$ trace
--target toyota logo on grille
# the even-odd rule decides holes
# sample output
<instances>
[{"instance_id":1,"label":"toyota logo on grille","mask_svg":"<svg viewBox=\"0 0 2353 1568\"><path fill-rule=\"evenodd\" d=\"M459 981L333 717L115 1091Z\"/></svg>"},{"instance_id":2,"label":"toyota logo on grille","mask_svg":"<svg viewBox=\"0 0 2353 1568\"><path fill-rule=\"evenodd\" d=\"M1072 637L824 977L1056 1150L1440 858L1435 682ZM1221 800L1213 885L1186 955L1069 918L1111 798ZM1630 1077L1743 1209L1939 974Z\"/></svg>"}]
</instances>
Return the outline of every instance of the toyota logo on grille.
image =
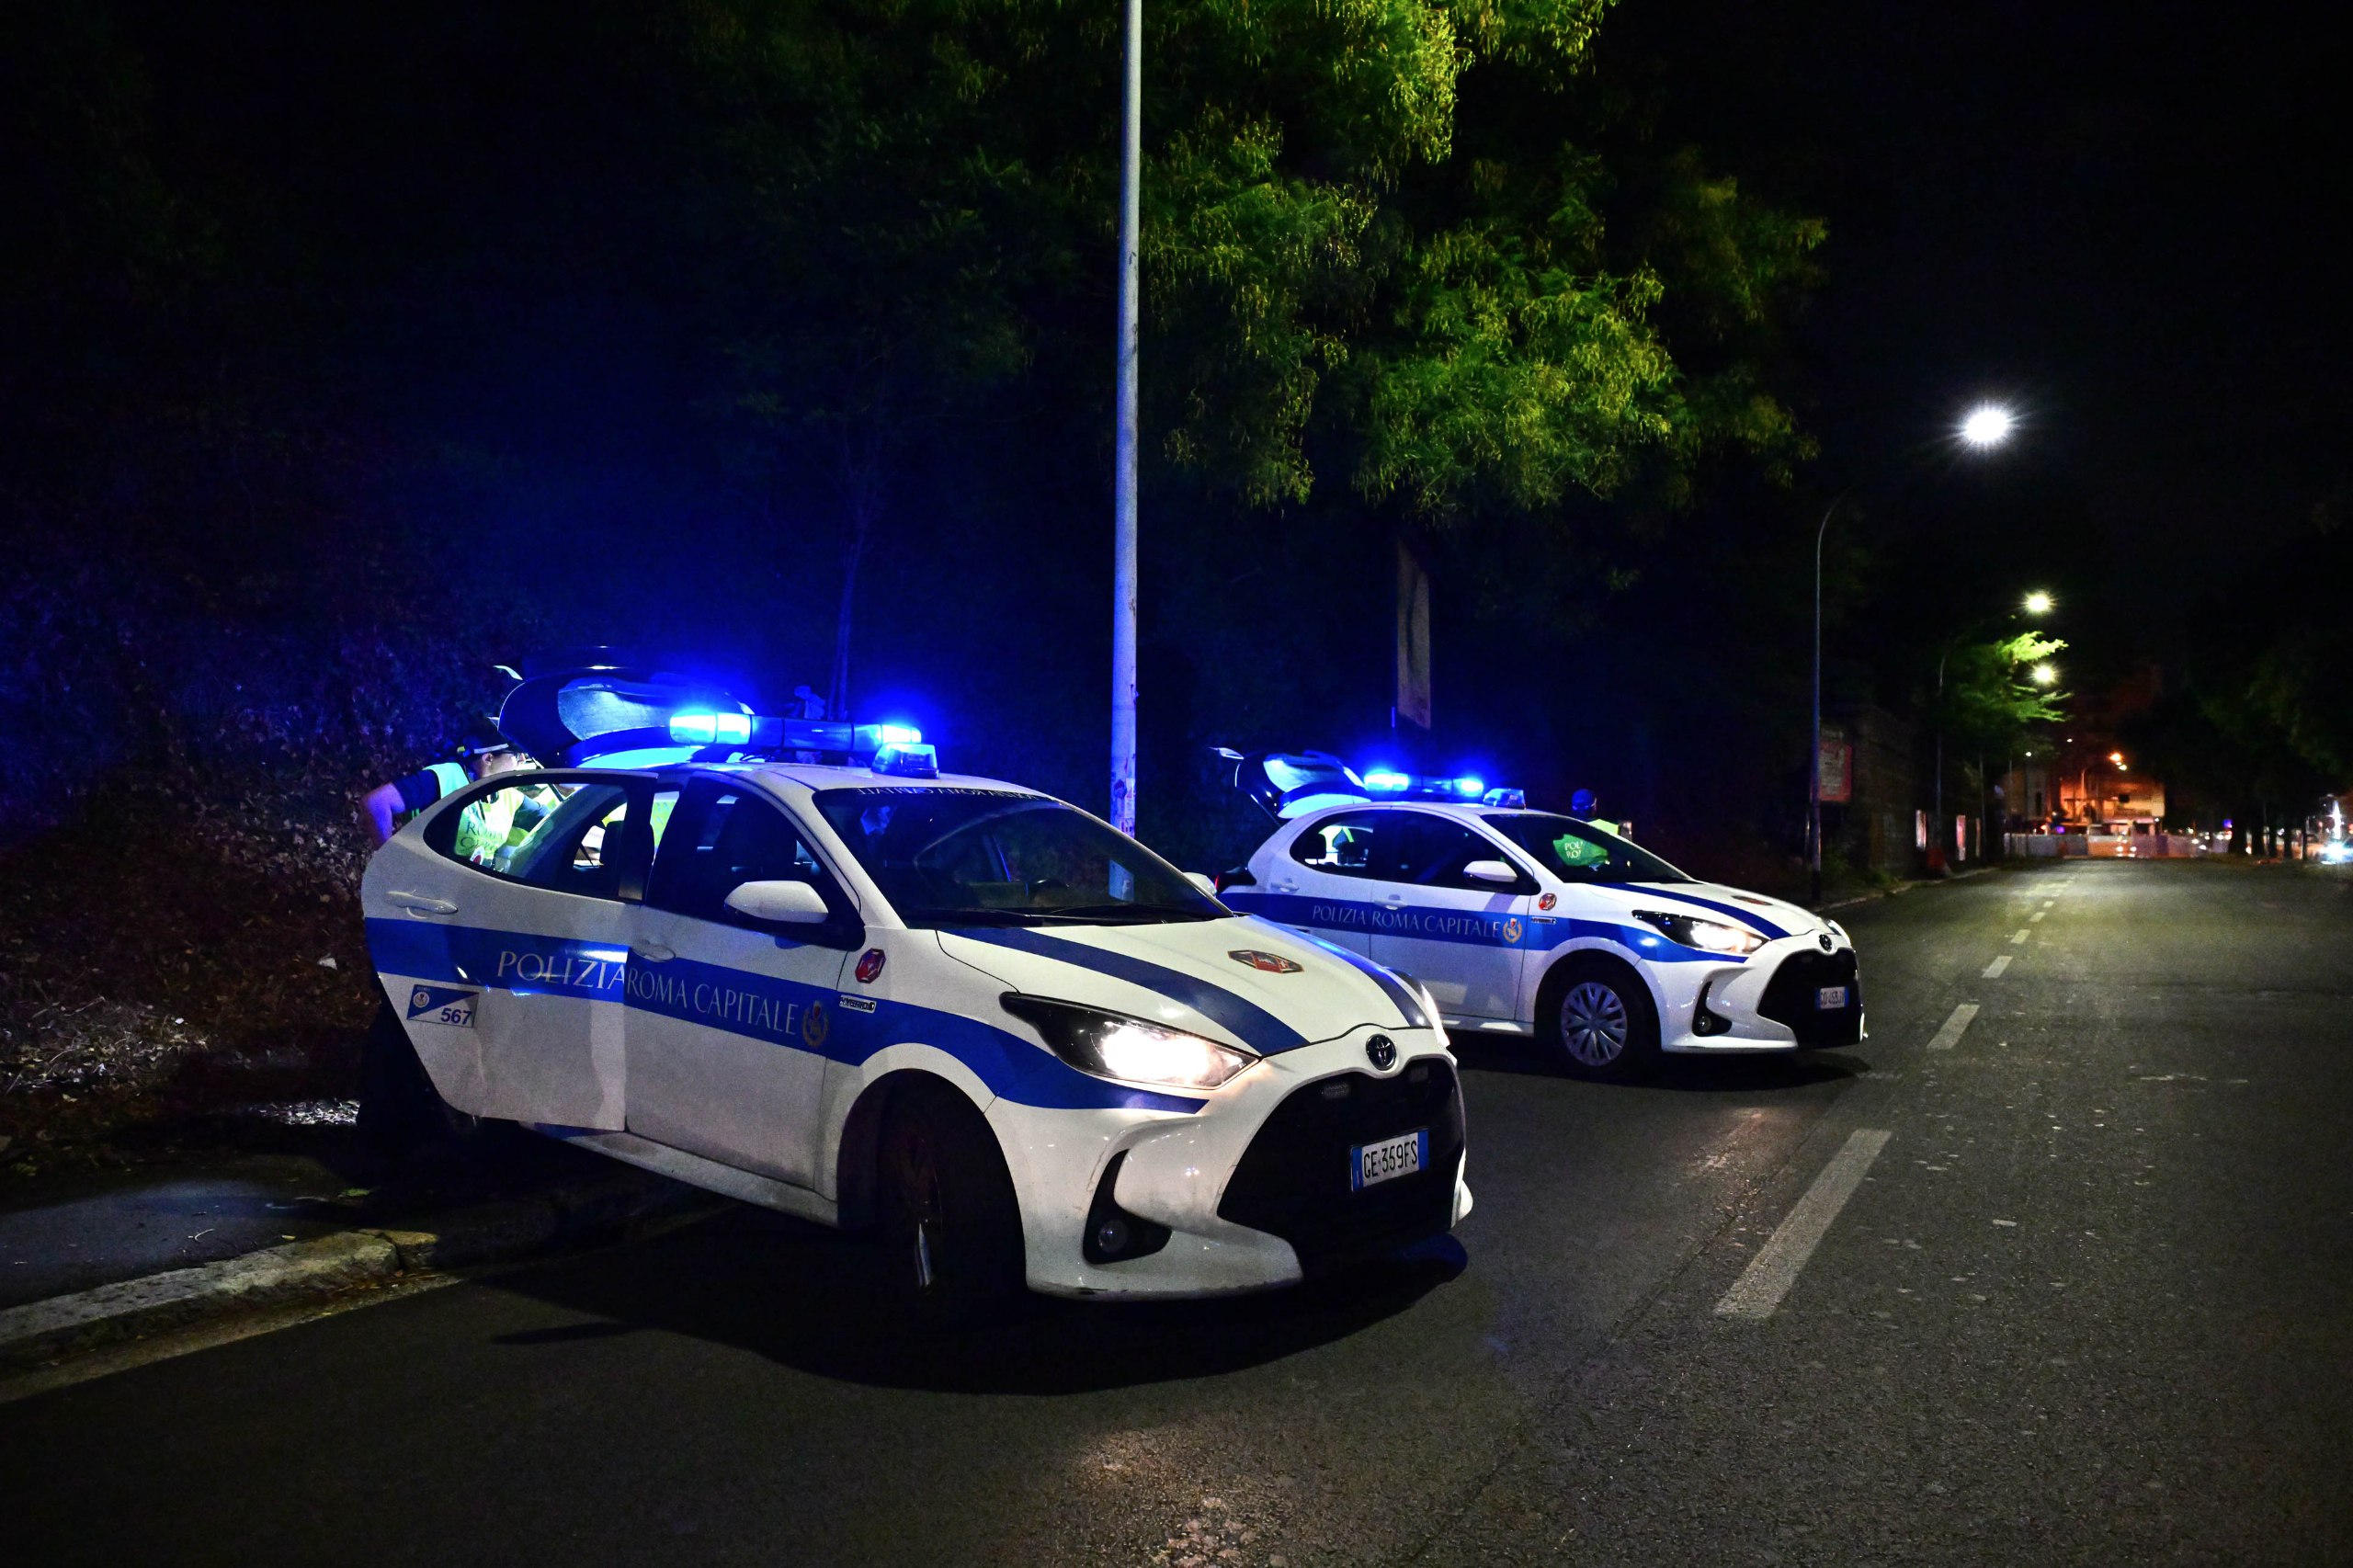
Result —
<instances>
[{"instance_id":1,"label":"toyota logo on grille","mask_svg":"<svg viewBox=\"0 0 2353 1568\"><path fill-rule=\"evenodd\" d=\"M1825 952L1830 952L1834 950L1835 945L1834 939L1830 934L1825 932L1819 935L1818 939L1821 949Z\"/></svg>"},{"instance_id":2,"label":"toyota logo on grille","mask_svg":"<svg viewBox=\"0 0 2353 1568\"><path fill-rule=\"evenodd\" d=\"M1395 1063L1397 1053L1394 1042L1386 1035L1375 1034L1369 1039L1366 1044L1366 1054L1371 1064L1378 1070L1385 1071Z\"/></svg>"}]
</instances>

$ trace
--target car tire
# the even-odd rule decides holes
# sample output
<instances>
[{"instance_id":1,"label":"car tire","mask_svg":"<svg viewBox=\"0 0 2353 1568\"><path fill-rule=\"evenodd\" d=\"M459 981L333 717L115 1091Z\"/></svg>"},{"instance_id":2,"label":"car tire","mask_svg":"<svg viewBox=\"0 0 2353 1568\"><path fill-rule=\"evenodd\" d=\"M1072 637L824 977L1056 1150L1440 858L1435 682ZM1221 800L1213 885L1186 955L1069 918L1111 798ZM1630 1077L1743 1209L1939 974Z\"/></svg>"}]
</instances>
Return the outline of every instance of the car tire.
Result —
<instances>
[{"instance_id":1,"label":"car tire","mask_svg":"<svg viewBox=\"0 0 2353 1568\"><path fill-rule=\"evenodd\" d=\"M1024 1244L1017 1200L1003 1155L984 1119L961 1095L947 1085L920 1083L898 1090L885 1111L876 1145L876 1223L871 1240L887 1293L907 1319L922 1329L946 1330L980 1325L1005 1316L1024 1296Z\"/></svg>"},{"instance_id":2,"label":"car tire","mask_svg":"<svg viewBox=\"0 0 2353 1568\"><path fill-rule=\"evenodd\" d=\"M438 1147L473 1151L487 1148L515 1130L515 1124L477 1117L456 1109L441 1098L417 1056L404 1027L388 1001L381 1003L362 1046L362 1072L357 1126L362 1141L378 1155L398 1157Z\"/></svg>"},{"instance_id":3,"label":"car tire","mask_svg":"<svg viewBox=\"0 0 2353 1568\"><path fill-rule=\"evenodd\" d=\"M1620 1083L1638 1081L1654 1072L1659 1057L1659 1024L1648 988L1629 966L1607 960L1570 960L1546 984L1549 1005L1545 1017L1546 1036L1565 1073L1588 1081Z\"/></svg>"}]
</instances>

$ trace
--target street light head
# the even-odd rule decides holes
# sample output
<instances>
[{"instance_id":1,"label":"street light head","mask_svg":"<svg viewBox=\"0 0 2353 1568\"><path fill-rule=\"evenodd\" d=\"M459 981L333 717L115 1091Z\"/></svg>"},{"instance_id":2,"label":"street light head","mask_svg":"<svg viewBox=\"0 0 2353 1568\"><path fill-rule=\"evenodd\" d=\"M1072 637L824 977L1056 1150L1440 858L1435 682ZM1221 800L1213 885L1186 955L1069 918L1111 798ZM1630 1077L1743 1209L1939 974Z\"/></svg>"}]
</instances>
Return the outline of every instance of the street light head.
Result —
<instances>
[{"instance_id":1,"label":"street light head","mask_svg":"<svg viewBox=\"0 0 2353 1568\"><path fill-rule=\"evenodd\" d=\"M2030 677L2036 685L2045 687L2052 686L2057 678L2057 672L2054 666L2046 662L2034 666L2030 673Z\"/></svg>"},{"instance_id":2,"label":"street light head","mask_svg":"<svg viewBox=\"0 0 2353 1568\"><path fill-rule=\"evenodd\" d=\"M1974 448L1984 449L2003 445L2013 432L2016 423L2014 415L2006 408L1997 404L1986 403L1971 410L1963 419L1960 433L1964 442Z\"/></svg>"},{"instance_id":3,"label":"street light head","mask_svg":"<svg viewBox=\"0 0 2353 1568\"><path fill-rule=\"evenodd\" d=\"M2054 599L2049 592L2038 590L2026 595L2023 607L2026 613L2038 616L2047 614L2053 608Z\"/></svg>"},{"instance_id":4,"label":"street light head","mask_svg":"<svg viewBox=\"0 0 2353 1568\"><path fill-rule=\"evenodd\" d=\"M2113 764L2122 766L2124 759L2120 752L2111 752L2109 756L2109 760Z\"/></svg>"}]
</instances>

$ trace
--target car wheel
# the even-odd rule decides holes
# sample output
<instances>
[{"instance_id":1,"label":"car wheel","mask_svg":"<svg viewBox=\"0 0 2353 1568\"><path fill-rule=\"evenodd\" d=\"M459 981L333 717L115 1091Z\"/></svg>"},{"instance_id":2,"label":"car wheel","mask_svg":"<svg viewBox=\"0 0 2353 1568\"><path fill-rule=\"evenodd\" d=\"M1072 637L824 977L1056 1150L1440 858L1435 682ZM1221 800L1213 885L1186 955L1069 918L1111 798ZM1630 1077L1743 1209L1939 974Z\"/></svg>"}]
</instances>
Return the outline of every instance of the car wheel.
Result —
<instances>
[{"instance_id":1,"label":"car wheel","mask_svg":"<svg viewBox=\"0 0 2353 1568\"><path fill-rule=\"evenodd\" d=\"M1659 1033L1655 1012L1645 986L1622 965L1585 964L1569 971L1556 986L1550 1017L1551 1038L1568 1074L1595 1081L1627 1082L1646 1075L1656 1063Z\"/></svg>"},{"instance_id":2,"label":"car wheel","mask_svg":"<svg viewBox=\"0 0 2353 1568\"><path fill-rule=\"evenodd\" d=\"M381 1004L362 1046L362 1077L357 1126L363 1142L380 1155L399 1156L438 1146L473 1150L485 1148L514 1130L514 1124L476 1117L449 1106L434 1088L398 1017L388 1002Z\"/></svg>"},{"instance_id":3,"label":"car wheel","mask_svg":"<svg viewBox=\"0 0 2353 1568\"><path fill-rule=\"evenodd\" d=\"M885 1114L877 1146L878 1223L873 1244L890 1296L921 1326L941 1329L973 1325L1000 1316L1022 1297L1023 1238L1013 1184L994 1136L978 1112L953 1089L921 1085L900 1090Z\"/></svg>"}]
</instances>

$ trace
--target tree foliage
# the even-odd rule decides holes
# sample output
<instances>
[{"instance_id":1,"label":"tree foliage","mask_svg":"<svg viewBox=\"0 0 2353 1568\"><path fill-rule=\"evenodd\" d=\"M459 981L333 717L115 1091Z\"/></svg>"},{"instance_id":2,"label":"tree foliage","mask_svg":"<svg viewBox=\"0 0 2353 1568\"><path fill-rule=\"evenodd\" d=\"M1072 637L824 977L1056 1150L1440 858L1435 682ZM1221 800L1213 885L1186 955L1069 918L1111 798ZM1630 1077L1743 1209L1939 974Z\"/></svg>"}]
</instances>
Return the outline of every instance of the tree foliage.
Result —
<instances>
[{"instance_id":1,"label":"tree foliage","mask_svg":"<svg viewBox=\"0 0 2353 1568\"><path fill-rule=\"evenodd\" d=\"M1144 233L1147 421L1165 456L1209 487L1256 506L1296 505L1328 482L1435 523L1459 523L1494 507L1545 510L1574 493L1610 494L1646 460L1681 465L1718 440L1783 458L1797 446L1787 413L1745 363L1687 371L1654 318L1663 297L1686 286L1694 338L1721 340L1769 316L1807 270L1820 225L1764 210L1687 152L1660 156L1620 235L1609 213L1627 195L1603 158L1575 136L1602 123L1585 73L1607 0L1157 0L1146 9ZM779 422L834 422L989 395L1029 368L1060 378L1107 379L1120 55L1116 16L1046 0L702 0L690 10L696 44L723 83L722 133L750 172L748 205L772 248L748 281L768 302L745 349L747 411ZM1473 148L1461 131L1468 101L1481 110Z\"/></svg>"},{"instance_id":2,"label":"tree foliage","mask_svg":"<svg viewBox=\"0 0 2353 1568\"><path fill-rule=\"evenodd\" d=\"M1948 655L1938 711L1949 748L1959 754L2003 755L2022 744L2035 727L2062 721L2070 694L2037 684L2030 677L2033 669L2067 646L2066 641L2029 631L1994 641L1966 644Z\"/></svg>"}]
</instances>

